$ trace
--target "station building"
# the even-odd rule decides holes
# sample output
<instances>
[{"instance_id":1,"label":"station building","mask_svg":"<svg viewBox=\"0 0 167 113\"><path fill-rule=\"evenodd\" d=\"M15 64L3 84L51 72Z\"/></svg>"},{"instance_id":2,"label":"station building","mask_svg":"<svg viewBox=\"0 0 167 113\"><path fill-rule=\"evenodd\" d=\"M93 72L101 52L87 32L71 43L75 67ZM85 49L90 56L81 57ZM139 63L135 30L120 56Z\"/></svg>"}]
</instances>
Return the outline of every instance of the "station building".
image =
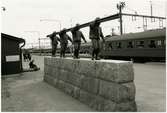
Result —
<instances>
[{"instance_id":1,"label":"station building","mask_svg":"<svg viewBox=\"0 0 167 113\"><path fill-rule=\"evenodd\" d=\"M24 39L13 36L7 34L1 33L1 75L5 75L14 74L22 72L22 55L21 48L25 45L25 41Z\"/></svg>"}]
</instances>

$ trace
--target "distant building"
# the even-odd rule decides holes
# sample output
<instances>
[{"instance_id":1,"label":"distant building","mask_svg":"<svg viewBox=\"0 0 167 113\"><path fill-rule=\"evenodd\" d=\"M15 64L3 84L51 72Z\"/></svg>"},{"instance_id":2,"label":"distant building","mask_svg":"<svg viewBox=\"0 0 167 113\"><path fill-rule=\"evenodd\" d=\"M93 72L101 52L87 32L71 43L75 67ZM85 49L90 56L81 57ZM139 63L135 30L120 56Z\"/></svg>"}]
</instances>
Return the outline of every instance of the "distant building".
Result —
<instances>
[{"instance_id":1,"label":"distant building","mask_svg":"<svg viewBox=\"0 0 167 113\"><path fill-rule=\"evenodd\" d=\"M9 35L2 33L1 34L1 74L4 75L13 74L20 73L22 70L22 62L21 47L23 47L25 44L25 40L21 38L19 38ZM23 45L22 46L19 44L23 43Z\"/></svg>"}]
</instances>

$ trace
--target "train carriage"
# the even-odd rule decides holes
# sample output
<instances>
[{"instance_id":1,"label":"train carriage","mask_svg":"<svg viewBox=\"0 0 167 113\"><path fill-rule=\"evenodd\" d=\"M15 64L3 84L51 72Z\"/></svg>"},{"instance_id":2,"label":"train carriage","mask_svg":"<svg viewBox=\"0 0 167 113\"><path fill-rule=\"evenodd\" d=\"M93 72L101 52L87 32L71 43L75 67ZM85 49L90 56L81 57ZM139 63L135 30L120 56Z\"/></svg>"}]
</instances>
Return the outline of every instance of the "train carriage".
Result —
<instances>
[{"instance_id":1,"label":"train carriage","mask_svg":"<svg viewBox=\"0 0 167 113\"><path fill-rule=\"evenodd\" d=\"M136 33L131 33L118 36L108 37L107 38L105 43L105 47L101 48L101 57L106 58L125 59L131 59L147 61L150 60L165 60L166 45L165 40L166 42L166 29L158 29L154 30L150 30L142 32Z\"/></svg>"}]
</instances>

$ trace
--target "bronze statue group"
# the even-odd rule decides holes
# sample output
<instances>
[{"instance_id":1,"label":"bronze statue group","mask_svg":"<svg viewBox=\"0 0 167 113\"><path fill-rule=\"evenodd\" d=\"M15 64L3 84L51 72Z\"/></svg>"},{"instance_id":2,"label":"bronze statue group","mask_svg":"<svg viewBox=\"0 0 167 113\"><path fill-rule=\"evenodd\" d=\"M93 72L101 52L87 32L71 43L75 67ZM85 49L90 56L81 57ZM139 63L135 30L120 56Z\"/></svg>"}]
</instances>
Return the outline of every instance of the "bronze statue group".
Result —
<instances>
[{"instance_id":1,"label":"bronze statue group","mask_svg":"<svg viewBox=\"0 0 167 113\"><path fill-rule=\"evenodd\" d=\"M49 36L51 40L52 50L52 54L53 58L55 56L58 43L59 40L61 48L60 55L61 59L63 57L64 59L65 55L65 52L67 48L68 43L68 39L74 46L74 53L73 58L75 59L79 59L79 53L81 42L81 38L83 39L86 44L87 40L86 42L85 38L82 32L80 31L79 24L75 24L77 25L71 30L73 40L70 38L66 32L66 31L65 27L64 29L60 31L59 36L59 38L56 33L57 32L53 32L51 35L47 35L48 38ZM99 55L100 49L100 37L102 38L103 42L105 42L101 27L100 26L100 22L97 21L101 18L96 18L90 25L89 38L91 39L93 51L92 49L92 60L98 60L100 59L98 55Z\"/></svg>"}]
</instances>

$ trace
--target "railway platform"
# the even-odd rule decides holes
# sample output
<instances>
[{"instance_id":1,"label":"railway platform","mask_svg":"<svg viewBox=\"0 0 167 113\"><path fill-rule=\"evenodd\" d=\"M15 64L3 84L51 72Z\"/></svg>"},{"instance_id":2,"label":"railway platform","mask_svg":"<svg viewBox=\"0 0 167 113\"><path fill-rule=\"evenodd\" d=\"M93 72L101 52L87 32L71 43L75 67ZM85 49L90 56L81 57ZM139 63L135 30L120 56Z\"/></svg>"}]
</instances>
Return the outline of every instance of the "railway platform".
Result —
<instances>
[{"instance_id":1,"label":"railway platform","mask_svg":"<svg viewBox=\"0 0 167 113\"><path fill-rule=\"evenodd\" d=\"M38 112L47 111L51 111L55 112L60 111L69 111L73 112L77 111L77 112L81 111L85 112L90 111L95 111L90 108L71 97L57 89L51 86L44 82L43 83L43 79L44 71L43 73L44 64L43 62L44 56L33 56L33 59L35 59L35 63L40 67L40 71L27 72L19 74L16 74L11 77L2 78L2 107L2 111L25 111L29 112L34 111ZM151 62L153 63L146 63L142 64L138 63L134 63L135 76L136 94L136 102L138 110L138 111L147 112L147 111L152 112L165 112L166 110L166 91L165 93L166 86L165 63L157 63ZM28 63L23 62L24 68L28 67Z\"/></svg>"}]
</instances>

